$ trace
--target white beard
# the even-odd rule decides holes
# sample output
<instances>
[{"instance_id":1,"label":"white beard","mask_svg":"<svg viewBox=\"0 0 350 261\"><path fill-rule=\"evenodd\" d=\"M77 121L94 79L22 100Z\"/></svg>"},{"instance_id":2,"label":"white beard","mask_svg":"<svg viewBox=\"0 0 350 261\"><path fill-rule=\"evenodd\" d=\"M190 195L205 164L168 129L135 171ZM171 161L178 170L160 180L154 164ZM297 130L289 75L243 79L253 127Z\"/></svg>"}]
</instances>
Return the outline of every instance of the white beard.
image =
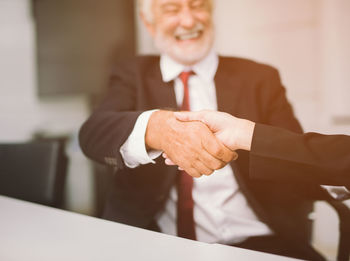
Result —
<instances>
[{"instance_id":1,"label":"white beard","mask_svg":"<svg viewBox=\"0 0 350 261\"><path fill-rule=\"evenodd\" d=\"M176 43L175 35L182 33L191 32L195 30L188 30L181 28L176 28L174 36L168 36L164 35L162 31L158 30L156 32L154 40L156 46L160 51L162 53L166 54L178 62L185 65L191 65L196 63L204 58L209 52L213 44L213 29L211 28L205 29L209 31L205 35L200 37L205 37L201 42L203 44L197 43L190 44L184 48L179 47ZM195 26L202 28L205 27L200 24Z\"/></svg>"}]
</instances>

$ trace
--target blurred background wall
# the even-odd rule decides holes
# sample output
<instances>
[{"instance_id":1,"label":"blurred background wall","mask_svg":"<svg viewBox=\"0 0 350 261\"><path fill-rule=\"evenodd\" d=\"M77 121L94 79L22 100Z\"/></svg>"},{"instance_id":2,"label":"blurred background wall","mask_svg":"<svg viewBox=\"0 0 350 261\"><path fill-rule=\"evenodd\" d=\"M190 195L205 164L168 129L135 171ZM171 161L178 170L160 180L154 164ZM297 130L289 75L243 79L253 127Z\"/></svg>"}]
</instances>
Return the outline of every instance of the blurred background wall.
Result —
<instances>
[{"instance_id":1,"label":"blurred background wall","mask_svg":"<svg viewBox=\"0 0 350 261\"><path fill-rule=\"evenodd\" d=\"M126 24L117 19L133 20L132 13L118 15L120 8L110 8L114 3L131 2L120 0L89 1L73 0L0 0L0 142L12 142L30 140L36 135L57 136L70 137L67 151L71 160L69 174L66 187L66 209L88 214L94 214L96 210L95 181L92 164L84 158L79 149L76 138L79 127L89 114L95 102L104 89L107 80L109 67L120 54L119 50L127 47L115 44L126 37L136 40L128 47L140 53L157 53L150 38L138 19L132 30L125 30ZM346 0L216 0L215 4L216 48L223 55L246 57L260 62L267 63L278 68L289 98L301 123L306 131L319 131L327 133L350 133L350 33L350 1ZM327 224L336 222L335 214L325 205L317 203L315 215L317 219L315 234L317 246L332 257L337 236L336 229ZM45 14L56 10L58 13L38 18L33 9ZM52 18L51 26L45 26L44 22ZM91 75L95 75L94 79L88 80ZM38 9L39 1L43 5ZM85 66L85 72L80 71Z\"/></svg>"},{"instance_id":2,"label":"blurred background wall","mask_svg":"<svg viewBox=\"0 0 350 261\"><path fill-rule=\"evenodd\" d=\"M33 17L31 1L27 0L0 0L0 86L1 90L0 101L0 142L19 142L31 140L37 132L46 132L52 135L68 135L73 137L80 125L89 113L84 95L73 95L62 97L39 97L38 92L36 31ZM66 188L67 208L86 213L91 212L92 201L90 171L84 158L75 153L78 149L75 143L70 149L71 163L69 167L72 171L79 164L79 168L73 174L68 176L68 180ZM83 196L80 191L84 192Z\"/></svg>"},{"instance_id":3,"label":"blurred background wall","mask_svg":"<svg viewBox=\"0 0 350 261\"><path fill-rule=\"evenodd\" d=\"M0 0L0 86L1 90L0 101L0 142L17 142L26 141L36 138L62 138L67 140L67 152L70 158L69 173L66 185L65 202L65 208L71 210L92 215L96 215L96 209L99 204L95 191L100 181L96 174L101 167L87 160L82 154L78 145L77 136L79 128L100 98L107 84L109 72L114 61L121 56L135 53L134 6L132 1L106 0L99 2L92 0Z\"/></svg>"}]
</instances>

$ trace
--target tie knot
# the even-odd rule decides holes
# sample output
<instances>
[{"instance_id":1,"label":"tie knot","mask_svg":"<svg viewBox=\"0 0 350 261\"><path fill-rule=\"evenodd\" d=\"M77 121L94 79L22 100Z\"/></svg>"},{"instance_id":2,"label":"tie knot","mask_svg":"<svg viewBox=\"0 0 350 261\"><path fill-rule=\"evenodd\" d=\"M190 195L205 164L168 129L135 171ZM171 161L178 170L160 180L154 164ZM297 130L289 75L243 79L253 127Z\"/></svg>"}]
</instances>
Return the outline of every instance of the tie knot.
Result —
<instances>
[{"instance_id":1,"label":"tie knot","mask_svg":"<svg viewBox=\"0 0 350 261\"><path fill-rule=\"evenodd\" d=\"M194 74L193 71L184 71L180 73L179 77L181 80L183 84L187 84L189 77Z\"/></svg>"}]
</instances>

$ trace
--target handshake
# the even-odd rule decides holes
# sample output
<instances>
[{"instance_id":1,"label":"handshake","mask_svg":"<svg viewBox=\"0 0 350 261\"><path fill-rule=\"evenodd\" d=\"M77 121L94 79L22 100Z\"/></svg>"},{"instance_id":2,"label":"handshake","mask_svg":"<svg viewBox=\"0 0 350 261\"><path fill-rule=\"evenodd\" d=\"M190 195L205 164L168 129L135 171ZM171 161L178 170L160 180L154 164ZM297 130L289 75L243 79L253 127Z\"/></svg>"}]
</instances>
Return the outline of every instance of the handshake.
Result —
<instances>
[{"instance_id":1,"label":"handshake","mask_svg":"<svg viewBox=\"0 0 350 261\"><path fill-rule=\"evenodd\" d=\"M237 149L250 150L255 124L256 123L246 120L237 118L227 113L212 111L186 112L161 111L163 110L152 113L147 128L145 138L146 144L148 149L162 150L165 163L169 165L177 165L183 170L193 177L199 177L203 175L210 175L216 170L222 168L231 161L238 158Z\"/></svg>"}]
</instances>

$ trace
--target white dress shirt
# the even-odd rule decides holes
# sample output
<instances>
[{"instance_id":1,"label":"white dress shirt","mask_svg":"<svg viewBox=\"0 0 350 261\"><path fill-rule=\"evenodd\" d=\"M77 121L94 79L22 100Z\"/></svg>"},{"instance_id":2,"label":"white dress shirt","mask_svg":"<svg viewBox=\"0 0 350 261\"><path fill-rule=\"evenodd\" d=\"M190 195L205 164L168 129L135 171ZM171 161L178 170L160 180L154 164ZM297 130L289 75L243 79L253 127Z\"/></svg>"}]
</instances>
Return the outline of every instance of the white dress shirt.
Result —
<instances>
[{"instance_id":1,"label":"white dress shirt","mask_svg":"<svg viewBox=\"0 0 350 261\"><path fill-rule=\"evenodd\" d=\"M232 244L242 242L247 238L253 236L272 235L271 229L265 224L258 219L239 188L230 164L208 176L204 176L194 179L192 194L194 202L194 216L196 235L198 241L214 243ZM200 62L191 67L184 66L176 62L166 55L162 55L160 61L160 65L163 81L167 82L174 80L174 85L176 98L178 106L182 103L183 95L183 86L181 81L177 76L183 71L193 70L195 74L190 77L188 84L189 88L190 106L192 111L207 110L217 110L216 92L214 78L218 65L218 56L212 50L207 57ZM146 151L145 136L148 120L153 111L146 111L140 115L136 122L133 130L128 139L123 145L120 150L125 163L129 167L133 168L141 164L145 164L154 163L154 159L160 155L161 151ZM176 236L176 210L177 194L175 185L171 190L164 209L157 217L158 224L162 232Z\"/></svg>"}]
</instances>

